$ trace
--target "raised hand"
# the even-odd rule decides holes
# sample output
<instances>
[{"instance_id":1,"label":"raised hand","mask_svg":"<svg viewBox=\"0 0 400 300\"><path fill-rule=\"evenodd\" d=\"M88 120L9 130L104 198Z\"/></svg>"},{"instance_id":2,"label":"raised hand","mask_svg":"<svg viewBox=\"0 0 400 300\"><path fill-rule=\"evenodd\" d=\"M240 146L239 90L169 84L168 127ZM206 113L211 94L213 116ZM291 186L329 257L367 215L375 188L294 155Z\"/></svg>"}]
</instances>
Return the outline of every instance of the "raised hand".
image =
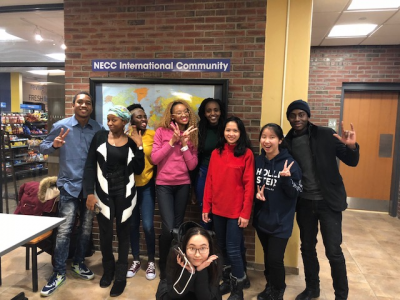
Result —
<instances>
[{"instance_id":1,"label":"raised hand","mask_svg":"<svg viewBox=\"0 0 400 300\"><path fill-rule=\"evenodd\" d=\"M288 161L286 159L283 170L280 172L280 176L283 177L290 177L291 175L290 169L294 163L294 160L288 167L287 164Z\"/></svg>"},{"instance_id":2,"label":"raised hand","mask_svg":"<svg viewBox=\"0 0 400 300\"><path fill-rule=\"evenodd\" d=\"M61 128L60 134L54 139L53 143L53 147L55 148L59 148L65 144L65 139L68 134L70 130L71 129L67 129L67 130L64 134L64 128Z\"/></svg>"},{"instance_id":3,"label":"raised hand","mask_svg":"<svg viewBox=\"0 0 400 300\"><path fill-rule=\"evenodd\" d=\"M350 123L351 129L352 130L346 130L344 129L343 120L341 123L341 132L342 136L341 136L337 134L333 134L336 138L351 149L355 149L356 147L356 133L354 129L354 127L352 123Z\"/></svg>"},{"instance_id":4,"label":"raised hand","mask_svg":"<svg viewBox=\"0 0 400 300\"><path fill-rule=\"evenodd\" d=\"M257 184L257 190L256 199L263 201L266 201L266 199L264 195L265 184L260 188Z\"/></svg>"},{"instance_id":5,"label":"raised hand","mask_svg":"<svg viewBox=\"0 0 400 300\"><path fill-rule=\"evenodd\" d=\"M180 141L181 139L182 146L186 146L188 141L190 137L190 134L198 129L193 127L195 126L191 126L186 130L185 131L180 137Z\"/></svg>"},{"instance_id":6,"label":"raised hand","mask_svg":"<svg viewBox=\"0 0 400 300\"><path fill-rule=\"evenodd\" d=\"M209 256L207 260L206 260L202 263L195 269L198 271L200 271L208 267L214 260L218 259L218 256L216 255L212 255L210 256Z\"/></svg>"},{"instance_id":7,"label":"raised hand","mask_svg":"<svg viewBox=\"0 0 400 300\"><path fill-rule=\"evenodd\" d=\"M128 137L130 137L135 143L138 147L143 146L143 144L141 132L140 129L138 132L136 125L131 125L128 131Z\"/></svg>"},{"instance_id":8,"label":"raised hand","mask_svg":"<svg viewBox=\"0 0 400 300\"><path fill-rule=\"evenodd\" d=\"M172 137L170 141L170 145L173 146L176 142L180 140L180 132L179 127L176 123L172 122L171 121L170 126L173 131L174 132Z\"/></svg>"}]
</instances>

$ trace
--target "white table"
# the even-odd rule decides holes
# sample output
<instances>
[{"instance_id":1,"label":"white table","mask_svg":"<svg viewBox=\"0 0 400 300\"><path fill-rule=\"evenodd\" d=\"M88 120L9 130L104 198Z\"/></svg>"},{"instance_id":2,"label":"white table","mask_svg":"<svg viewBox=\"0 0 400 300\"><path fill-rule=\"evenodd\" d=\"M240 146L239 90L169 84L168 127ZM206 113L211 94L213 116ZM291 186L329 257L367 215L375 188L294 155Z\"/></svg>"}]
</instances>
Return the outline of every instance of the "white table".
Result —
<instances>
[{"instance_id":1,"label":"white table","mask_svg":"<svg viewBox=\"0 0 400 300\"><path fill-rule=\"evenodd\" d=\"M10 214L0 214L0 286L1 284L1 257L7 253L41 235L65 222L64 218L37 216L33 216ZM32 270L34 292L35 290L35 280L36 282L36 292L37 290L37 270Z\"/></svg>"}]
</instances>

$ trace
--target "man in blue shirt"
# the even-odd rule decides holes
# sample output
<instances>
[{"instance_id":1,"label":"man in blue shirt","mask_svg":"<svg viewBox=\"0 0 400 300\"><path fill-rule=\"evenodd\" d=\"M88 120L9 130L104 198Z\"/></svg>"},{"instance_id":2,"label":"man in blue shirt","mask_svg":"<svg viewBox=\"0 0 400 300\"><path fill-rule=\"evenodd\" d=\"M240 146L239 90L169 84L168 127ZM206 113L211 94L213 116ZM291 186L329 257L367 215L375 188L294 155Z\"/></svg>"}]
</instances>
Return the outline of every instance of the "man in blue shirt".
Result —
<instances>
[{"instance_id":1,"label":"man in blue shirt","mask_svg":"<svg viewBox=\"0 0 400 300\"><path fill-rule=\"evenodd\" d=\"M44 154L50 154L59 149L60 153L59 162L59 172L57 185L60 190L60 198L58 206L59 217L65 218L66 222L59 226L56 241L54 253L54 264L53 273L48 282L43 288L41 292L41 296L50 296L66 279L66 261L69 253L70 234L74 225L76 213L80 211L80 228L77 240L77 245L72 264L72 270L79 275L82 279L89 280L94 278L93 272L87 268L84 262L85 253L89 243L92 226L93 212L86 209L86 200L82 196L82 182L84 169L90 144L95 133L103 128L101 125L89 117L93 110L93 103L91 95L86 92L80 92L73 98L73 104L74 116L58 121L54 124L49 134L40 146L40 152Z\"/></svg>"}]
</instances>

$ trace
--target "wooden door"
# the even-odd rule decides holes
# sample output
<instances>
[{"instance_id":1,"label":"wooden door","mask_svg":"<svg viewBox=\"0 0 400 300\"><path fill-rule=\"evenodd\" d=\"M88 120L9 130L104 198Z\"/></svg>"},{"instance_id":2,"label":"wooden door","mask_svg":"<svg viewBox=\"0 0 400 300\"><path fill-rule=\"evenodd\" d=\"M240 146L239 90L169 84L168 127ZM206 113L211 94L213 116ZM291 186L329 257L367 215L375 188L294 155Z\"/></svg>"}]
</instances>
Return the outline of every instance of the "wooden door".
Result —
<instances>
[{"instance_id":1,"label":"wooden door","mask_svg":"<svg viewBox=\"0 0 400 300\"><path fill-rule=\"evenodd\" d=\"M360 145L360 160L358 166L354 168L346 166L344 163L340 163L340 171L344 181L348 197L352 197L365 199L386 200L390 200L390 193L391 187L395 137L395 133L398 102L398 92L346 92L344 97L343 118L345 129L349 129L352 122L356 132L357 141Z\"/></svg>"}]
</instances>

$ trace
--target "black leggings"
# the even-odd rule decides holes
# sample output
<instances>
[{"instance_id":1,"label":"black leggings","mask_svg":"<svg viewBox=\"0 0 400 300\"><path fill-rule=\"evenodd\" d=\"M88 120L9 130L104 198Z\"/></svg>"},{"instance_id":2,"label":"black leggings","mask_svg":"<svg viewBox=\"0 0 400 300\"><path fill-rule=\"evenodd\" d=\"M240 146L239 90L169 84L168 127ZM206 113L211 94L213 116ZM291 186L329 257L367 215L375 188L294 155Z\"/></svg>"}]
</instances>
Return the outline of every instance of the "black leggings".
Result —
<instances>
[{"instance_id":1,"label":"black leggings","mask_svg":"<svg viewBox=\"0 0 400 300\"><path fill-rule=\"evenodd\" d=\"M113 228L114 216L116 219L116 228L118 240L118 262L123 263L128 263L129 244L130 226L130 218L121 224L122 213L125 206L123 204L126 200L125 195L121 195L119 196L109 196L110 210L110 219L107 219L103 214L99 213L97 216L99 226L100 236L100 247L102 254L103 258L103 262L114 261L113 250Z\"/></svg>"},{"instance_id":2,"label":"black leggings","mask_svg":"<svg viewBox=\"0 0 400 300\"><path fill-rule=\"evenodd\" d=\"M164 277L167 258L172 241L171 230L180 226L183 222L189 195L190 186L188 183L183 185L170 186L166 185L157 185L156 188L157 201L162 221L162 232L160 238L160 262L159 260L161 277Z\"/></svg>"},{"instance_id":3,"label":"black leggings","mask_svg":"<svg viewBox=\"0 0 400 300\"><path fill-rule=\"evenodd\" d=\"M264 274L267 282L271 284L275 289L283 289L286 287L285 280L284 257L285 250L287 245L288 239L282 238L278 238L257 230L257 234L259 238L263 248L264 254L264 259L265 269Z\"/></svg>"}]
</instances>

